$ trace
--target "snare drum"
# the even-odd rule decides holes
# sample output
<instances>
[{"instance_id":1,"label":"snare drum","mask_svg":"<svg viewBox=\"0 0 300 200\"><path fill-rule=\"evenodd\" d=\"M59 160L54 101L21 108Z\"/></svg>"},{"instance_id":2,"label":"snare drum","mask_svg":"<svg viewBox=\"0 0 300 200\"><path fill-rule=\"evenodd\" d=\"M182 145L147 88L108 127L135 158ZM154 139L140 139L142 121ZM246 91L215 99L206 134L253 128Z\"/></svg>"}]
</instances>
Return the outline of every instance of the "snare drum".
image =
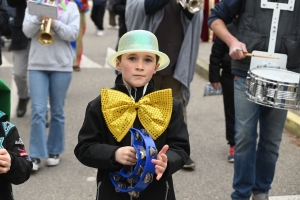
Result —
<instances>
[{"instance_id":1,"label":"snare drum","mask_svg":"<svg viewBox=\"0 0 300 200\"><path fill-rule=\"evenodd\" d=\"M246 95L249 100L255 103L271 107L283 109L300 109L300 90L299 86L300 82L300 74L283 69L269 68L263 67L261 68L253 68L248 71L248 75L246 81Z\"/></svg>"}]
</instances>

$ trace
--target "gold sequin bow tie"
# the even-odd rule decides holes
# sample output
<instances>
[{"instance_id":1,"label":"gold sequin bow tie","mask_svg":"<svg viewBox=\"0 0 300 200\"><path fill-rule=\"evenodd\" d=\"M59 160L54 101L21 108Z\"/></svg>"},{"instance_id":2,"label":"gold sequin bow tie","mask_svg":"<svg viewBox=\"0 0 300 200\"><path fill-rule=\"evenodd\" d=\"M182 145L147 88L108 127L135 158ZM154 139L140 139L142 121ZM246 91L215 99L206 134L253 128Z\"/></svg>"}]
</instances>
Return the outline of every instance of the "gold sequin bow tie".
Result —
<instances>
[{"instance_id":1,"label":"gold sequin bow tie","mask_svg":"<svg viewBox=\"0 0 300 200\"><path fill-rule=\"evenodd\" d=\"M122 140L132 126L134 122L137 114L140 121L143 126L149 133L155 141L164 131L165 131L170 121L173 105L172 93L171 89L160 90L149 94L143 97L136 103L132 98L125 94L116 90L108 89L102 89L101 93L102 111L107 125L109 129L118 142Z\"/></svg>"}]
</instances>

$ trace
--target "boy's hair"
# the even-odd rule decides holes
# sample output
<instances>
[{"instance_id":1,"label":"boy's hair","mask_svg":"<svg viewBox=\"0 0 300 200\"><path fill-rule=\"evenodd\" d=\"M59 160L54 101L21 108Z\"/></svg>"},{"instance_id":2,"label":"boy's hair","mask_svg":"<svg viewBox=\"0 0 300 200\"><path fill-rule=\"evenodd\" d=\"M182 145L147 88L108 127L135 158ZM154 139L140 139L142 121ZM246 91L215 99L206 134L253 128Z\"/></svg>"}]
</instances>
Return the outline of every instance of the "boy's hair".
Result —
<instances>
[{"instance_id":1,"label":"boy's hair","mask_svg":"<svg viewBox=\"0 0 300 200\"><path fill-rule=\"evenodd\" d=\"M159 56L156 54L155 53L156 60L156 64L157 64L159 60ZM122 55L124 54L120 55L116 58L120 61L121 63Z\"/></svg>"}]
</instances>

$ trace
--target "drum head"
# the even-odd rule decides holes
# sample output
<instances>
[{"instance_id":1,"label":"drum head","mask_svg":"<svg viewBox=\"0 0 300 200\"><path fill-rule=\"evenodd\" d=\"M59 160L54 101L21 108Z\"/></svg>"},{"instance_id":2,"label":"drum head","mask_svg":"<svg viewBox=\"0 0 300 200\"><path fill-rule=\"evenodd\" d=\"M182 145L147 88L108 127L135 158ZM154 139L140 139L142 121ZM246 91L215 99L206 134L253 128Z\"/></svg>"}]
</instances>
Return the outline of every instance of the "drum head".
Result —
<instances>
[{"instance_id":1,"label":"drum head","mask_svg":"<svg viewBox=\"0 0 300 200\"><path fill-rule=\"evenodd\" d=\"M280 82L290 83L292 84L294 83L299 84L300 74L282 69L268 68L254 68L250 70L252 74L262 77L266 79L273 80Z\"/></svg>"}]
</instances>

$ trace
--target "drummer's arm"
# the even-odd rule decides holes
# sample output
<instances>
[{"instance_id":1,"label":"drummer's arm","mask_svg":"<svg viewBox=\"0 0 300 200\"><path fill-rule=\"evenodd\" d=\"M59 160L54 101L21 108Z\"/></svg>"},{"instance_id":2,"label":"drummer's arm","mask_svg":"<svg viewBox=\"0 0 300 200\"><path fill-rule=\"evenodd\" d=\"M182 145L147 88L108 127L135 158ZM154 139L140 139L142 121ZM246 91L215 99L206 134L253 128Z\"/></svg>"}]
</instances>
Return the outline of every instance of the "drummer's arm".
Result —
<instances>
[{"instance_id":1,"label":"drummer's arm","mask_svg":"<svg viewBox=\"0 0 300 200\"><path fill-rule=\"evenodd\" d=\"M226 43L229 48L229 54L233 59L238 60L245 58L244 52L247 52L246 46L245 44L241 42L229 32L223 20L219 19L217 19L212 22L210 27L218 37Z\"/></svg>"},{"instance_id":2,"label":"drummer's arm","mask_svg":"<svg viewBox=\"0 0 300 200\"><path fill-rule=\"evenodd\" d=\"M225 24L229 24L230 23L245 10L246 0L224 0L219 3L215 5L215 7L211 10L211 14L208 18L208 25L214 32L218 37L226 43L229 48L229 54L232 58L237 60L245 58L244 53L242 52L247 52L246 46L242 43L235 37L229 32Z\"/></svg>"}]
</instances>

